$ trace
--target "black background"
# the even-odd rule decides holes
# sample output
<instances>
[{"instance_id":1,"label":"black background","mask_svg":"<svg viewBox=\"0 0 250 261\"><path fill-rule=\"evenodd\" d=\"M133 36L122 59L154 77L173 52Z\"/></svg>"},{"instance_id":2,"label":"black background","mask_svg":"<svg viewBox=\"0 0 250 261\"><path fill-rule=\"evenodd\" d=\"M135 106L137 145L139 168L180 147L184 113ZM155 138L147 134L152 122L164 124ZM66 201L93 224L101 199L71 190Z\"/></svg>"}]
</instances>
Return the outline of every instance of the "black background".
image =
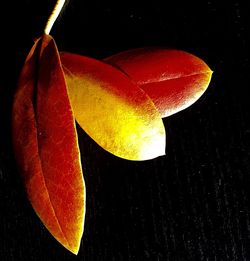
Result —
<instances>
[{"instance_id":1,"label":"black background","mask_svg":"<svg viewBox=\"0 0 250 261\"><path fill-rule=\"evenodd\" d=\"M22 183L17 171L11 147L10 122L11 103L18 76L25 58L36 37L40 36L55 1L46 0L18 0L1 3L1 30L0 129L0 260L47 260L126 261L205 260L250 260L250 181L249 144L250 128L247 113L249 80L249 47L247 19L250 10L246 7L247 1L241 2L234 0L225 2L216 0L204 1L167 1L153 0L145 1L71 0L51 32L60 50L81 54L101 59L116 52L131 48L156 45L180 49L193 53L207 62L214 72L211 84L201 99L189 108L164 120L167 135L166 156L143 162L133 162L120 159L106 152L92 141L84 132L79 129L79 136L87 190L87 211L84 234L78 256L74 256L61 246L47 231L34 212L26 197Z\"/></svg>"}]
</instances>

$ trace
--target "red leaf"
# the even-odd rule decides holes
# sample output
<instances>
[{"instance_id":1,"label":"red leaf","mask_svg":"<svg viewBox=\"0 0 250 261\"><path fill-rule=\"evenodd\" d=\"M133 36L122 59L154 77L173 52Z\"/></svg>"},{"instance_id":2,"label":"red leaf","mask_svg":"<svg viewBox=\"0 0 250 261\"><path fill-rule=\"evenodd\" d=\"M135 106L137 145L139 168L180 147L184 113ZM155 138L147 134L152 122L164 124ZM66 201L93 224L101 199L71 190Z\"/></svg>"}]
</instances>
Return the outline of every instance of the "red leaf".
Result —
<instances>
[{"instance_id":1,"label":"red leaf","mask_svg":"<svg viewBox=\"0 0 250 261\"><path fill-rule=\"evenodd\" d=\"M182 51L162 49L160 48L140 48L119 53L105 59L106 62L118 68L125 73L139 86L148 94L155 104L159 111L162 117L169 116L188 107L198 100L205 91L209 84L211 78L212 72L208 66L202 60L191 54Z\"/></svg>"},{"instance_id":2,"label":"red leaf","mask_svg":"<svg viewBox=\"0 0 250 261\"><path fill-rule=\"evenodd\" d=\"M14 100L13 111L13 142L15 155L22 175L24 180L28 196L34 209L44 224L55 238L70 251L76 254L78 252L83 229L85 210L85 190L80 160L80 157L74 120L68 97L66 86L58 52L54 41L49 35L45 35L35 43L30 52L27 58L20 77L19 84Z\"/></svg>"}]
</instances>

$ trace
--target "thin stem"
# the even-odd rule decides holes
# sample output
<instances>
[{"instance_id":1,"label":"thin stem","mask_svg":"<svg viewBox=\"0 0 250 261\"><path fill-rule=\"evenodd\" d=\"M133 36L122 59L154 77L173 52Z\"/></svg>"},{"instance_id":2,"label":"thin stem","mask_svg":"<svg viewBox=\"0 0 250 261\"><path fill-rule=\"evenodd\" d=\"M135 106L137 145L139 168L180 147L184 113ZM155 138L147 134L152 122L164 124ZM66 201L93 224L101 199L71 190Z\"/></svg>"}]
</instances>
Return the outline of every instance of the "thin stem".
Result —
<instances>
[{"instance_id":1,"label":"thin stem","mask_svg":"<svg viewBox=\"0 0 250 261\"><path fill-rule=\"evenodd\" d=\"M66 0L58 0L48 20L45 28L44 31L45 34L50 34L51 29L53 25L60 13L64 5L65 1Z\"/></svg>"}]
</instances>

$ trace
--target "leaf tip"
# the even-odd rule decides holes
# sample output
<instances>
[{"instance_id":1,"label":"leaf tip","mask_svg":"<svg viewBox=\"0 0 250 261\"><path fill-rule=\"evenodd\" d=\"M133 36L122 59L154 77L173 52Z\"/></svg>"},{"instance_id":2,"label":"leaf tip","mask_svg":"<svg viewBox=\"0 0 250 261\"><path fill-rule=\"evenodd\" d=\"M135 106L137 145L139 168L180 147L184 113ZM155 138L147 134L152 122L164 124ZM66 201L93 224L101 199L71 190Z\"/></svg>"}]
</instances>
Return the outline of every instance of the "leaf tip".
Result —
<instances>
[{"instance_id":1,"label":"leaf tip","mask_svg":"<svg viewBox=\"0 0 250 261\"><path fill-rule=\"evenodd\" d=\"M79 246L75 247L66 247L72 254L77 255L78 255L80 247L80 243L79 242Z\"/></svg>"},{"instance_id":2,"label":"leaf tip","mask_svg":"<svg viewBox=\"0 0 250 261\"><path fill-rule=\"evenodd\" d=\"M163 132L152 135L150 142L146 142L142 145L139 157L139 158L135 160L149 160L162 156L166 155L165 151L166 147L166 138L165 131Z\"/></svg>"}]
</instances>

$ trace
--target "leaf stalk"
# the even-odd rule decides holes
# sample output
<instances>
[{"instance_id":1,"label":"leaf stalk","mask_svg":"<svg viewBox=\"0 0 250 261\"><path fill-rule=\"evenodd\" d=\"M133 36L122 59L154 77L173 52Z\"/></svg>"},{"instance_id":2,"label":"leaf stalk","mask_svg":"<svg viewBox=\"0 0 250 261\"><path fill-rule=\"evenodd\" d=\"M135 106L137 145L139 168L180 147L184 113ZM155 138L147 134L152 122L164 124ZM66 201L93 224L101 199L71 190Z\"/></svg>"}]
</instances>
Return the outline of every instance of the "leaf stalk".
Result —
<instances>
[{"instance_id":1,"label":"leaf stalk","mask_svg":"<svg viewBox=\"0 0 250 261\"><path fill-rule=\"evenodd\" d=\"M49 35L52 28L61 11L62 11L62 9L65 3L65 0L58 0L49 18L45 27L44 32L45 34Z\"/></svg>"}]
</instances>

